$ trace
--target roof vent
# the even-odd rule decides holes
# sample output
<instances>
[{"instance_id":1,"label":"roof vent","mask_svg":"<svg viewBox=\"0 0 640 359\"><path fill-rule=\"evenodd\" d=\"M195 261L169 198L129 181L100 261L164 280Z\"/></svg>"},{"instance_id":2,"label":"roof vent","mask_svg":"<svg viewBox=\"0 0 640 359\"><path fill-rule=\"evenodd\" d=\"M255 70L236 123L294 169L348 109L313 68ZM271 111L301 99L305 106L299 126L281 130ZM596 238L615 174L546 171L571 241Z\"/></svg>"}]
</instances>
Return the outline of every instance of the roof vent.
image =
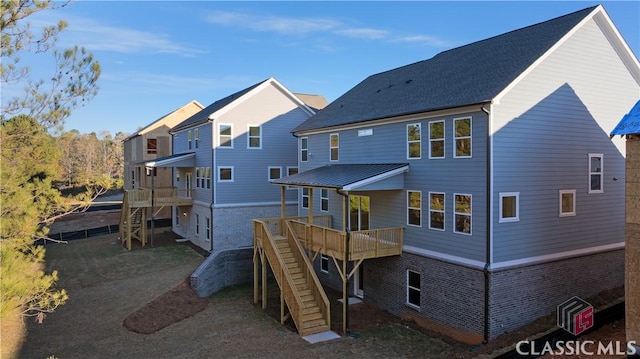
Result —
<instances>
[{"instance_id":1,"label":"roof vent","mask_svg":"<svg viewBox=\"0 0 640 359\"><path fill-rule=\"evenodd\" d=\"M405 84L409 84L414 80L411 79L409 79L405 81Z\"/></svg>"}]
</instances>

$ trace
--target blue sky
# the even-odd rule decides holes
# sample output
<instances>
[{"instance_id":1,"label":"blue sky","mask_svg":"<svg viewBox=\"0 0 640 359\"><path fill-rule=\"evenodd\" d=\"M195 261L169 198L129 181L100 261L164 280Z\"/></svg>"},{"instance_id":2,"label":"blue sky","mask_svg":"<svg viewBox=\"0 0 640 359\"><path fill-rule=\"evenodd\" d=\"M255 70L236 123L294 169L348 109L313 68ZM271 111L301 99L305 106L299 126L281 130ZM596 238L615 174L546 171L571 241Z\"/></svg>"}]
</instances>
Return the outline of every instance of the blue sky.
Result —
<instances>
[{"instance_id":1,"label":"blue sky","mask_svg":"<svg viewBox=\"0 0 640 359\"><path fill-rule=\"evenodd\" d=\"M102 68L99 94L84 107L75 110L65 123L64 130L76 129L82 133L109 131L112 135L120 131L131 133L194 99L206 106L223 97L273 76L293 92L322 94L331 102L369 75L432 57L439 52L567 14L600 3L579 1L447 2L422 1L400 2L316 2L112 1L80 1L63 8L34 15L31 20L34 25L65 19L70 25L59 37L59 47L84 46L95 55ZM640 58L640 1L615 1L601 3L636 56ZM41 57L31 65L36 73L45 71L51 64L50 57ZM5 88L3 92L8 95L13 90Z\"/></svg>"}]
</instances>

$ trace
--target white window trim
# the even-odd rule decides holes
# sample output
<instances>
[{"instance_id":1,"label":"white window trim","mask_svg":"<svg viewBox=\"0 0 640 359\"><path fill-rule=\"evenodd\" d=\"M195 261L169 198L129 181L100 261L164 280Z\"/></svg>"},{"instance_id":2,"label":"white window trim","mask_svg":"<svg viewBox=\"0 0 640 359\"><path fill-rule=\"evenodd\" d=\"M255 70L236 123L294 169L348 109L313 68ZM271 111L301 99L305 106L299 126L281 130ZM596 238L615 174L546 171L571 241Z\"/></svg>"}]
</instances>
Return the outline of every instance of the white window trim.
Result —
<instances>
[{"instance_id":1,"label":"white window trim","mask_svg":"<svg viewBox=\"0 0 640 359\"><path fill-rule=\"evenodd\" d=\"M423 218L422 213L423 215L422 206L423 200L422 195L422 191L414 190L407 190L406 203L406 222L408 226L420 228L421 226L422 228ZM415 209L419 210L420 214L420 223L419 225L411 224L409 222L409 210L411 209ZM409 207L410 201L410 193L413 193L411 192L416 192L420 194L420 208L413 207Z\"/></svg>"},{"instance_id":2,"label":"white window trim","mask_svg":"<svg viewBox=\"0 0 640 359\"><path fill-rule=\"evenodd\" d=\"M262 125L254 125L250 124L248 125L247 126L247 149L256 150L262 149L263 140L262 131ZM259 136L257 136L259 140L260 146L256 147L251 147L250 142L251 144L251 138L257 137L255 136L251 136L250 131L252 127L256 127L259 128Z\"/></svg>"},{"instance_id":3,"label":"white window trim","mask_svg":"<svg viewBox=\"0 0 640 359\"><path fill-rule=\"evenodd\" d=\"M191 150L192 148L192 131L190 130L187 131L187 135L188 149Z\"/></svg>"},{"instance_id":4,"label":"white window trim","mask_svg":"<svg viewBox=\"0 0 640 359\"><path fill-rule=\"evenodd\" d=\"M278 166L268 166L267 177L268 181L271 181L277 179L282 178L282 167ZM271 170L273 169L278 169L280 176L277 178L271 178Z\"/></svg>"},{"instance_id":5,"label":"white window trim","mask_svg":"<svg viewBox=\"0 0 640 359\"><path fill-rule=\"evenodd\" d=\"M440 121L435 121L429 122L429 151L428 149L429 155L429 159L445 159L446 157L446 125L444 120L438 120ZM434 139L431 138L431 124L433 124L434 123L442 123L443 125L443 136L442 138ZM432 151L431 153L432 147L432 142L436 142L434 141L442 141L443 143L443 155L439 157L436 157L432 156Z\"/></svg>"},{"instance_id":6,"label":"white window trim","mask_svg":"<svg viewBox=\"0 0 640 359\"><path fill-rule=\"evenodd\" d=\"M207 167L205 168L206 172L206 189L211 189L212 176L211 171L211 167Z\"/></svg>"},{"instance_id":7,"label":"white window trim","mask_svg":"<svg viewBox=\"0 0 640 359\"><path fill-rule=\"evenodd\" d=\"M302 187L300 190L301 199L300 206L301 204L301 208L307 209L310 207L308 206L309 200L309 194L310 191L307 187L307 190L308 194L304 195L304 191L306 187ZM307 200L307 206L304 205L304 199L306 196Z\"/></svg>"},{"instance_id":8,"label":"white window trim","mask_svg":"<svg viewBox=\"0 0 640 359\"><path fill-rule=\"evenodd\" d=\"M199 214L196 213L194 217L195 221L195 237L199 237L199 230L200 226L199 221Z\"/></svg>"},{"instance_id":9,"label":"white window trim","mask_svg":"<svg viewBox=\"0 0 640 359\"><path fill-rule=\"evenodd\" d=\"M234 133L233 124L229 123L219 123L217 129L218 129L218 133L217 140L218 141L217 148L226 149L233 149L234 147ZM231 145L229 146L221 146L222 141L221 140L221 129L220 131L221 126L229 126L231 134L229 136Z\"/></svg>"},{"instance_id":10,"label":"white window trim","mask_svg":"<svg viewBox=\"0 0 640 359\"><path fill-rule=\"evenodd\" d=\"M603 154L595 153L589 153L588 158L588 193L592 194L597 193L604 193L604 158ZM600 175L600 190L591 190L591 175L596 174ZM600 172L592 172L591 167L591 159L595 157L600 158Z\"/></svg>"},{"instance_id":11,"label":"white window trim","mask_svg":"<svg viewBox=\"0 0 640 359\"><path fill-rule=\"evenodd\" d=\"M503 192L499 194L499 223L518 222L519 220L519 192ZM503 197L515 197L515 217L503 218Z\"/></svg>"},{"instance_id":12,"label":"white window trim","mask_svg":"<svg viewBox=\"0 0 640 359\"><path fill-rule=\"evenodd\" d=\"M210 217L205 217L206 227L206 239L209 240L211 239L211 221Z\"/></svg>"},{"instance_id":13,"label":"white window trim","mask_svg":"<svg viewBox=\"0 0 640 359\"><path fill-rule=\"evenodd\" d=\"M331 133L329 136L329 140L330 144L329 149L329 161L332 162L338 162L340 157L340 138L339 133ZM332 141L331 140L333 136L336 136L338 139L338 145L337 147L333 147L332 145ZM334 148L337 149L338 155L337 154L337 159L332 159L332 151Z\"/></svg>"},{"instance_id":14,"label":"white window trim","mask_svg":"<svg viewBox=\"0 0 640 359\"><path fill-rule=\"evenodd\" d=\"M195 128L194 131L194 146L196 150L199 146L199 128Z\"/></svg>"},{"instance_id":15,"label":"white window trim","mask_svg":"<svg viewBox=\"0 0 640 359\"><path fill-rule=\"evenodd\" d=\"M218 166L217 169L217 182L234 182L234 166ZM231 179L229 180L222 180L220 177L220 171L223 169L230 169L231 171Z\"/></svg>"},{"instance_id":16,"label":"white window trim","mask_svg":"<svg viewBox=\"0 0 640 359\"><path fill-rule=\"evenodd\" d=\"M471 116L464 116L466 117L454 118L453 121L453 129L452 133L453 139L453 158L472 158L473 154L473 142L472 138L473 134L473 120ZM470 135L468 136L456 137L456 121L461 120L465 120L469 118L470 124ZM457 144L456 140L461 139L468 139L469 139L470 150L471 155L467 156L457 156Z\"/></svg>"},{"instance_id":17,"label":"white window trim","mask_svg":"<svg viewBox=\"0 0 640 359\"><path fill-rule=\"evenodd\" d=\"M294 175L291 173L291 169L296 169L296 174L299 173L299 167L297 166L287 166L287 171L286 175L289 176ZM286 189L289 190L297 189L297 187L291 186L286 186Z\"/></svg>"},{"instance_id":18,"label":"white window trim","mask_svg":"<svg viewBox=\"0 0 640 359\"><path fill-rule=\"evenodd\" d=\"M406 142L406 158L409 160L414 160L421 159L422 157L422 125L419 121L418 123L414 123L408 124L406 126L405 136ZM410 126L418 126L419 128L419 140L410 140L408 139L409 129ZM418 157L410 157L410 144L416 142L420 144L420 152Z\"/></svg>"},{"instance_id":19,"label":"white window trim","mask_svg":"<svg viewBox=\"0 0 640 359\"><path fill-rule=\"evenodd\" d=\"M195 186L196 188L200 188L200 180L202 175L201 174L201 167L196 167L195 170L195 178L196 178L195 182Z\"/></svg>"},{"instance_id":20,"label":"white window trim","mask_svg":"<svg viewBox=\"0 0 640 359\"><path fill-rule=\"evenodd\" d=\"M308 137L301 137L300 140L300 153L299 151L300 157L300 162L308 162L309 156L309 151L308 149L309 145L309 141ZM302 153L305 152L307 153L307 158L308 159L304 160L303 159ZM306 140L307 148L303 148L302 145Z\"/></svg>"},{"instance_id":21,"label":"white window trim","mask_svg":"<svg viewBox=\"0 0 640 359\"><path fill-rule=\"evenodd\" d=\"M421 287L419 288L413 287L409 285L409 273L411 272L415 273L419 276L420 280L420 285L421 283L422 278L421 277L421 273L410 269L407 269L406 274L406 284L405 282L406 290L406 297L405 304L410 307L417 309L420 309L420 306L409 302L409 294L410 290L416 290L420 295L419 297L421 298Z\"/></svg>"},{"instance_id":22,"label":"white window trim","mask_svg":"<svg viewBox=\"0 0 640 359\"><path fill-rule=\"evenodd\" d=\"M329 271L329 257L323 254L320 254L320 271L323 273L328 273ZM323 263L326 262L326 269L323 268Z\"/></svg>"},{"instance_id":23,"label":"white window trim","mask_svg":"<svg viewBox=\"0 0 640 359\"><path fill-rule=\"evenodd\" d=\"M464 235L471 236L473 232L473 197L471 194L461 193L454 193L453 198L453 231L454 233ZM471 220L471 224L470 233L460 232L459 233L456 229L456 215L459 215L457 214L462 215L469 216ZM456 196L469 196L471 200L471 204L469 212L470 213L456 212Z\"/></svg>"},{"instance_id":24,"label":"white window trim","mask_svg":"<svg viewBox=\"0 0 640 359\"><path fill-rule=\"evenodd\" d=\"M320 192L320 208L321 212L329 212L329 190L327 189L321 189ZM322 209L322 205L324 200L326 200L327 204L327 209L325 210ZM327 196L325 197L322 195L323 191L326 191Z\"/></svg>"},{"instance_id":25,"label":"white window trim","mask_svg":"<svg viewBox=\"0 0 640 359\"><path fill-rule=\"evenodd\" d=\"M429 221L428 228L434 230L441 231L445 231L446 229L446 220L445 216L446 210L446 194L443 192L429 192ZM432 227L431 222L431 212L435 212L442 213L443 215L443 220L444 228L441 229ZM431 195L434 194L439 194L443 195L443 203L444 207L443 210L432 209L431 206Z\"/></svg>"},{"instance_id":26,"label":"white window trim","mask_svg":"<svg viewBox=\"0 0 640 359\"><path fill-rule=\"evenodd\" d=\"M559 217L569 217L576 216L576 191L575 189L571 189L569 190L559 190ZM573 195L573 211L571 212L563 212L562 209L562 195L568 193Z\"/></svg>"}]
</instances>

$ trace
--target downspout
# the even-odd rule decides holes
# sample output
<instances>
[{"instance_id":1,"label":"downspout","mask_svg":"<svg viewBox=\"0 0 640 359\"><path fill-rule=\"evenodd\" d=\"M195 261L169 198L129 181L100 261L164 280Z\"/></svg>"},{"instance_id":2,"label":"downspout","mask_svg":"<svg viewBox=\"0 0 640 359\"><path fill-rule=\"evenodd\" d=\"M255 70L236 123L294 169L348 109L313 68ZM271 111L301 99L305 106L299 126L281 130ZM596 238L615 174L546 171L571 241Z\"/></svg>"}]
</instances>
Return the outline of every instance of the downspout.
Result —
<instances>
[{"instance_id":1,"label":"downspout","mask_svg":"<svg viewBox=\"0 0 640 359\"><path fill-rule=\"evenodd\" d=\"M484 315L483 338L483 344L488 344L490 332L490 317L489 313L490 303L490 298L489 294L490 286L490 271L489 271L492 259L492 232L491 228L492 222L492 203L493 199L492 194L492 176L491 153L492 145L491 141L492 137L490 130L491 130L491 116L490 111L485 108L485 104L483 104L480 109L487 114L487 133L486 156L486 169L487 173L486 178L486 195L487 201L486 212L486 239L485 250L484 281Z\"/></svg>"},{"instance_id":2,"label":"downspout","mask_svg":"<svg viewBox=\"0 0 640 359\"><path fill-rule=\"evenodd\" d=\"M348 193L341 190L342 189L337 189L336 192L337 193L345 198L345 204L343 209L344 213L343 225L345 229L346 234L345 243L345 260L348 264L349 258L350 232L350 226L348 222L349 216L348 205L349 207L349 197ZM348 296L347 294L343 304L345 307L345 314L343 319L345 328L345 335L348 335L350 333L349 324L349 309ZM346 291L350 290L349 289L349 278L346 270L344 274L345 280ZM345 265L345 269L349 267Z\"/></svg>"}]
</instances>

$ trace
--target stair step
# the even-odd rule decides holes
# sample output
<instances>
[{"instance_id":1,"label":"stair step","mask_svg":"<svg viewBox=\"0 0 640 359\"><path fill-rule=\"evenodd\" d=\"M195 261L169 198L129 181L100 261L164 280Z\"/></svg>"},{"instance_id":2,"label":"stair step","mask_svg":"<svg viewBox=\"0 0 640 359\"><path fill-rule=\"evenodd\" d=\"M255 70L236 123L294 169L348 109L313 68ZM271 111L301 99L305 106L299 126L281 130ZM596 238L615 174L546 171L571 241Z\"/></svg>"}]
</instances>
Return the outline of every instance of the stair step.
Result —
<instances>
[{"instance_id":1,"label":"stair step","mask_svg":"<svg viewBox=\"0 0 640 359\"><path fill-rule=\"evenodd\" d=\"M315 299L313 295L309 294L309 295L300 296L301 299L303 303L314 302L315 302Z\"/></svg>"},{"instance_id":2,"label":"stair step","mask_svg":"<svg viewBox=\"0 0 640 359\"><path fill-rule=\"evenodd\" d=\"M302 323L302 327L306 329L315 327L322 326L322 325L326 326L326 322L325 319L316 319L308 321L303 321Z\"/></svg>"},{"instance_id":3,"label":"stair step","mask_svg":"<svg viewBox=\"0 0 640 359\"><path fill-rule=\"evenodd\" d=\"M320 313L320 308L316 305L314 306L307 307L303 309L302 310L302 315L304 316L309 314Z\"/></svg>"},{"instance_id":4,"label":"stair step","mask_svg":"<svg viewBox=\"0 0 640 359\"><path fill-rule=\"evenodd\" d=\"M296 288L300 288L297 286L302 285L307 285L307 282L305 278L301 278L297 279L294 279L293 281Z\"/></svg>"},{"instance_id":5,"label":"stair step","mask_svg":"<svg viewBox=\"0 0 640 359\"><path fill-rule=\"evenodd\" d=\"M320 319L324 320L323 318L323 314L319 312L315 312L317 313L313 313L307 314L302 316L302 321L303 323L312 321Z\"/></svg>"}]
</instances>

